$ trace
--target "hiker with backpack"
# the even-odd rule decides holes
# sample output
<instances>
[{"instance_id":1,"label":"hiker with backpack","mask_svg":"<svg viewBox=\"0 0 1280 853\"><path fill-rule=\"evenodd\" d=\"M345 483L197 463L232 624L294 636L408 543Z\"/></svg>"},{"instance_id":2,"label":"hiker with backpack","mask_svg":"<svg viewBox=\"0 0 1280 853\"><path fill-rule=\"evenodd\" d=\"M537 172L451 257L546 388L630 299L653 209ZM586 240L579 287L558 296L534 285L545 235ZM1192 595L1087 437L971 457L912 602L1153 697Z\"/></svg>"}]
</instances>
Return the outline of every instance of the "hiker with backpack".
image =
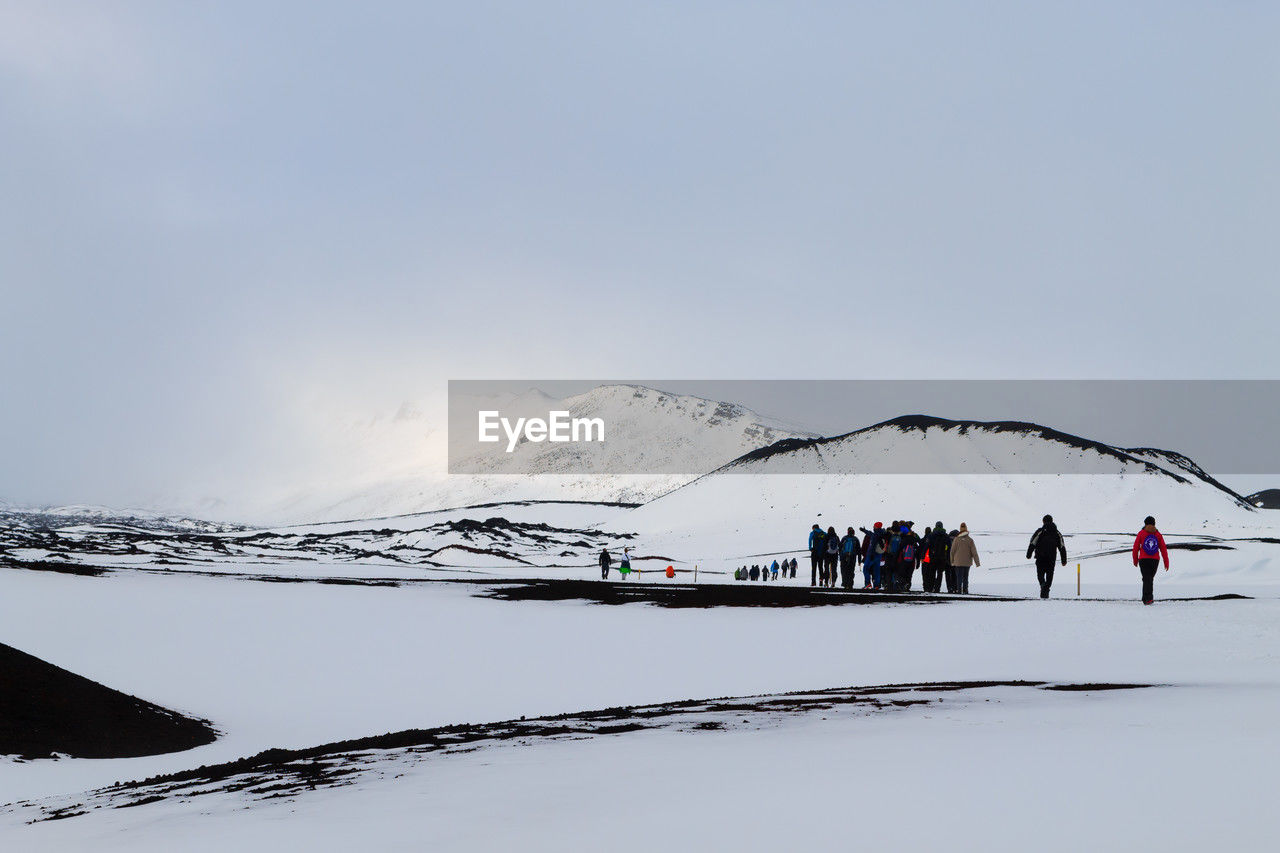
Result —
<instances>
[{"instance_id":1,"label":"hiker with backpack","mask_svg":"<svg viewBox=\"0 0 1280 853\"><path fill-rule=\"evenodd\" d=\"M1061 565L1066 566L1067 556L1063 537L1056 526L1051 515L1044 515L1042 526L1032 535L1026 554L1027 559L1034 557L1040 589L1040 598L1045 599L1049 598L1054 574L1055 557L1060 555Z\"/></svg>"},{"instance_id":2,"label":"hiker with backpack","mask_svg":"<svg viewBox=\"0 0 1280 853\"><path fill-rule=\"evenodd\" d=\"M828 529L824 541L824 559L822 571L823 586L829 588L835 586L837 575L837 568L840 550L840 540L833 526Z\"/></svg>"},{"instance_id":3,"label":"hiker with backpack","mask_svg":"<svg viewBox=\"0 0 1280 853\"><path fill-rule=\"evenodd\" d=\"M794 580L797 576L798 560L794 557L792 557L789 562L790 562L790 578Z\"/></svg>"},{"instance_id":4,"label":"hiker with backpack","mask_svg":"<svg viewBox=\"0 0 1280 853\"><path fill-rule=\"evenodd\" d=\"M623 550L619 568L621 579L625 581L628 575L631 571L631 560L629 552L630 547L626 546Z\"/></svg>"},{"instance_id":5,"label":"hiker with backpack","mask_svg":"<svg viewBox=\"0 0 1280 853\"><path fill-rule=\"evenodd\" d=\"M599 563L602 573L602 580L607 580L612 560L607 550L608 549L602 549L599 559Z\"/></svg>"},{"instance_id":6,"label":"hiker with backpack","mask_svg":"<svg viewBox=\"0 0 1280 853\"><path fill-rule=\"evenodd\" d=\"M920 538L911 528L911 522L904 522L900 528L900 544L898 550L898 568L896 580L896 588L898 592L907 592L911 590L915 568L920 557Z\"/></svg>"},{"instance_id":7,"label":"hiker with backpack","mask_svg":"<svg viewBox=\"0 0 1280 853\"><path fill-rule=\"evenodd\" d=\"M873 524L873 529L859 528L865 536L864 544L863 565L865 585L864 589L873 590L883 590L883 571L885 560L887 556L887 540L882 523L877 521Z\"/></svg>"},{"instance_id":8,"label":"hiker with backpack","mask_svg":"<svg viewBox=\"0 0 1280 853\"><path fill-rule=\"evenodd\" d=\"M811 563L811 586L817 585L819 571L824 561L825 537L819 525L815 523L812 527L808 540Z\"/></svg>"},{"instance_id":9,"label":"hiker with backpack","mask_svg":"<svg viewBox=\"0 0 1280 853\"><path fill-rule=\"evenodd\" d=\"M940 521L927 533L921 545L924 552L923 573L925 592L939 593L941 589L943 577L950 568L950 538ZM952 584L948 582L948 592Z\"/></svg>"},{"instance_id":10,"label":"hiker with backpack","mask_svg":"<svg viewBox=\"0 0 1280 853\"><path fill-rule=\"evenodd\" d=\"M776 558L770 566L770 571L773 581L777 581L779 578L780 565Z\"/></svg>"},{"instance_id":11,"label":"hiker with backpack","mask_svg":"<svg viewBox=\"0 0 1280 853\"><path fill-rule=\"evenodd\" d=\"M968 585L970 567L974 565L980 566L980 559L976 545L970 536L966 523L962 522L959 527L957 534L949 543L949 562L952 568L954 590L948 590L960 594L968 594L969 590Z\"/></svg>"},{"instance_id":12,"label":"hiker with backpack","mask_svg":"<svg viewBox=\"0 0 1280 853\"><path fill-rule=\"evenodd\" d=\"M841 585L844 589L849 590L853 588L860 552L861 543L853 528L848 526L846 535L840 541L840 563Z\"/></svg>"},{"instance_id":13,"label":"hiker with backpack","mask_svg":"<svg viewBox=\"0 0 1280 853\"><path fill-rule=\"evenodd\" d=\"M1153 604L1153 583L1162 556L1165 570L1169 571L1169 560L1168 551L1162 535L1156 527L1155 520L1151 515L1144 520L1144 526L1137 535L1132 552L1134 566L1140 568L1142 580L1142 600L1145 605Z\"/></svg>"}]
</instances>

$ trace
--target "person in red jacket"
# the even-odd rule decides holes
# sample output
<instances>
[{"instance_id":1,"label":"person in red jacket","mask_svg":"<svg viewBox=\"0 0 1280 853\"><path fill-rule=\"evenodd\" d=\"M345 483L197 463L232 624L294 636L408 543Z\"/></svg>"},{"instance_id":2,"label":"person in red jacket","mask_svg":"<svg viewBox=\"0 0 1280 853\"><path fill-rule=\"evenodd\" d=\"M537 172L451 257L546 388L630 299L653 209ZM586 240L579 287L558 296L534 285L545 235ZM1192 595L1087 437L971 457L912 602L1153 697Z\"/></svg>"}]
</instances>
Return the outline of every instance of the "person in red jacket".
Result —
<instances>
[{"instance_id":1,"label":"person in red jacket","mask_svg":"<svg viewBox=\"0 0 1280 853\"><path fill-rule=\"evenodd\" d=\"M1149 605L1153 603L1153 582L1162 556L1165 570L1169 571L1169 560L1167 548L1163 537L1156 527L1154 518L1149 516L1145 519L1143 528L1137 535L1132 552L1134 566L1140 568L1142 579L1142 594L1144 604Z\"/></svg>"}]
</instances>

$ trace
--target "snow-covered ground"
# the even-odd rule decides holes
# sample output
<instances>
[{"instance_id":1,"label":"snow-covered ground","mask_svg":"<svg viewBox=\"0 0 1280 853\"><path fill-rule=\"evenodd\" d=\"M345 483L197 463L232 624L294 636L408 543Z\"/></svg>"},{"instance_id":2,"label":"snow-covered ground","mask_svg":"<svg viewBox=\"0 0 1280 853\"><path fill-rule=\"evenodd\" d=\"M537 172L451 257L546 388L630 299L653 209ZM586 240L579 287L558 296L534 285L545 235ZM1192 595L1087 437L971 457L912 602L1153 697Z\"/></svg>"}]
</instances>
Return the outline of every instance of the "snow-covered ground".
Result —
<instances>
[{"instance_id":1,"label":"snow-covered ground","mask_svg":"<svg viewBox=\"0 0 1280 853\"><path fill-rule=\"evenodd\" d=\"M9 644L123 691L212 719L225 734L217 743L187 753L129 760L6 762L0 766L0 801L71 795L102 785L229 760L271 747L301 747L402 729L683 699L908 682L1007 680L1164 684L1136 693L1035 694L1013 691L950 707L826 721L809 714L780 720L762 732L636 732L580 741L511 746L413 763L395 773L247 808L245 798L229 794L187 804L169 801L26 826L29 809L0 814L0 834L23 849L219 849L239 843L257 850L286 842L342 850L358 840L373 847L550 848L571 838L615 849L647 849L658 843L769 849L785 841L819 841L855 821L860 839L918 845L950 838L961 849L1078 846L1197 848L1213 833L1243 849L1268 849L1275 833L1259 801L1279 757L1268 732L1280 703L1280 601L1273 588L1212 584L1202 591L1255 593L1255 600L1164 602L1149 608L1130 600L970 601L930 606L673 609L480 599L454 584L373 587L252 583L220 578L124 574L90 577L12 570L0 572L0 618ZM1230 812L1229 826L1203 816ZM1026 582L990 591L1027 592Z\"/></svg>"}]
</instances>

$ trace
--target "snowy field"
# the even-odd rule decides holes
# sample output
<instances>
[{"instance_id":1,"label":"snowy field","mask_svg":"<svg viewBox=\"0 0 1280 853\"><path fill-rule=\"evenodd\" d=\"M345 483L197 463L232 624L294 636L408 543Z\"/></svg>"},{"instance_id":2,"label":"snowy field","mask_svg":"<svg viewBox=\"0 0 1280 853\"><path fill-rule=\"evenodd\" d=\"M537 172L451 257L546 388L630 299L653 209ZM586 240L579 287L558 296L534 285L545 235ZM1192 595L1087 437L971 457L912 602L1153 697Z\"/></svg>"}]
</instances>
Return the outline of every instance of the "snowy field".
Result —
<instances>
[{"instance_id":1,"label":"snowy field","mask_svg":"<svg viewBox=\"0 0 1280 853\"><path fill-rule=\"evenodd\" d=\"M1090 587L1090 601L1074 601L1060 582L1059 599L904 606L674 610L644 605L610 607L574 602L505 602L473 597L469 588L446 584L375 587L260 583L228 578L120 573L94 578L8 569L0 573L0 617L8 644L125 692L214 720L224 737L188 753L128 760L7 761L0 765L0 801L63 798L112 783L236 759L270 747L298 748L403 729L686 699L911 682L1010 680L1159 684L1147 690L1070 693L1006 689L948 706L825 720L814 714L788 716L760 730L629 733L490 749L407 763L401 773L371 775L352 784L254 804L241 794L170 800L29 825L39 808L10 806L0 816L0 834L18 849L220 849L305 844L310 848L562 849L567 845L641 850L656 846L768 848L855 833L859 843L949 844L964 849L1127 847L1272 849L1277 834L1262 805L1279 756L1270 728L1280 707L1280 600L1273 586L1181 585L1176 594L1235 592L1259 596L1253 600L1165 602L1143 608L1128 586ZM1026 571L997 585L978 573L981 590L1028 595L1035 586Z\"/></svg>"}]
</instances>

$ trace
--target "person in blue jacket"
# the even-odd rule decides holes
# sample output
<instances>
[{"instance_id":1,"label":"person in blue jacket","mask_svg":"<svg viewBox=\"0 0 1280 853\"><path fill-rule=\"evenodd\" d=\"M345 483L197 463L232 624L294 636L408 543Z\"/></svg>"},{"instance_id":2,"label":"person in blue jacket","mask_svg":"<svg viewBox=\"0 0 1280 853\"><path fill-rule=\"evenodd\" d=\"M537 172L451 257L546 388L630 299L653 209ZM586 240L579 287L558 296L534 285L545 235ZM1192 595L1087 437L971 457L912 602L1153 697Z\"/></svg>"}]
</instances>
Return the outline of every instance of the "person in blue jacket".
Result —
<instances>
[{"instance_id":1,"label":"person in blue jacket","mask_svg":"<svg viewBox=\"0 0 1280 853\"><path fill-rule=\"evenodd\" d=\"M839 559L840 563L840 576L841 586L845 589L850 591L853 587L860 554L860 541L853 528L848 526L846 535L841 538Z\"/></svg>"},{"instance_id":2,"label":"person in blue jacket","mask_svg":"<svg viewBox=\"0 0 1280 853\"><path fill-rule=\"evenodd\" d=\"M808 540L808 545L811 561L811 586L816 586L819 572L823 564L825 545L825 535L819 525L815 523L812 527Z\"/></svg>"}]
</instances>

